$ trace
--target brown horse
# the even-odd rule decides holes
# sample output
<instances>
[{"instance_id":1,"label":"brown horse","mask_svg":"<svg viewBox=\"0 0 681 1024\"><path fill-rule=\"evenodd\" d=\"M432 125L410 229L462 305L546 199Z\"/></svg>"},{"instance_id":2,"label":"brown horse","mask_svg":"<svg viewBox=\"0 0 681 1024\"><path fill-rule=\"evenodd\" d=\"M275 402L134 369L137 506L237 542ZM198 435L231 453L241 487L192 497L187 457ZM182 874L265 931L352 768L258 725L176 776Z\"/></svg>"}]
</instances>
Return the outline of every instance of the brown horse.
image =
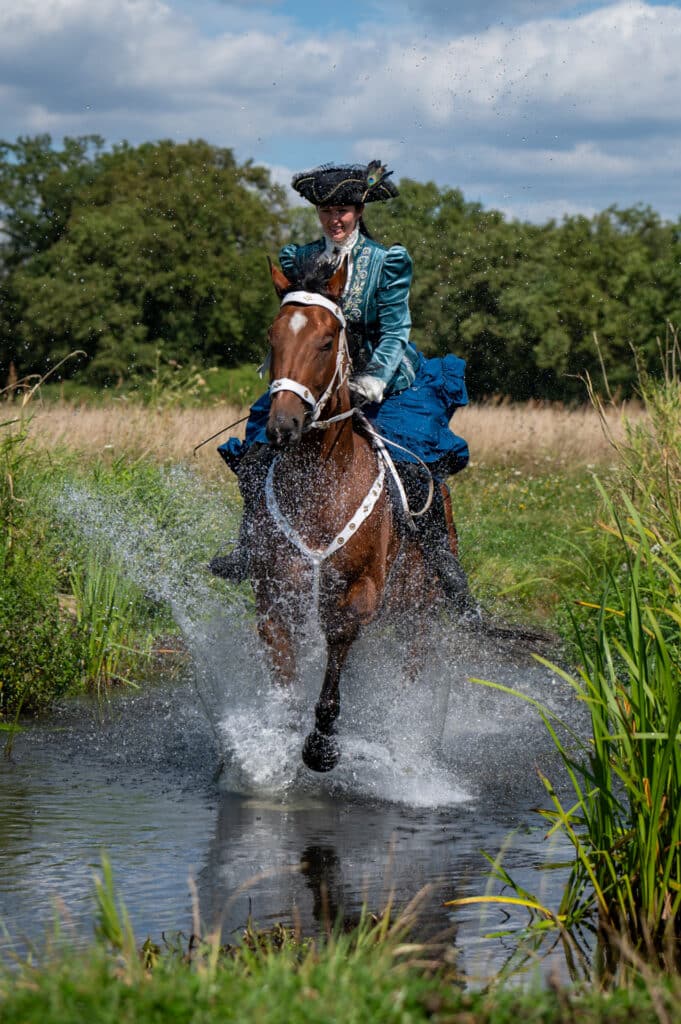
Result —
<instances>
[{"instance_id":1,"label":"brown horse","mask_svg":"<svg viewBox=\"0 0 681 1024\"><path fill-rule=\"evenodd\" d=\"M416 541L399 526L388 491L385 465L366 436L356 430L347 379L351 369L342 314L339 305L347 271L344 263L327 282L324 293L296 291L278 268L271 267L273 284L283 304L269 331L271 349L270 378L271 407L266 431L274 454L265 488L254 515L249 570L255 593L259 633L269 650L276 682L290 685L296 677L296 636L312 610L316 611L327 646L327 663L321 692L315 708L315 726L306 739L303 750L304 764L317 771L328 771L336 765L341 754L335 736L335 722L340 710L339 674L361 627L371 622L382 608L389 576L391 595L399 595L413 617L427 593L421 555Z\"/></svg>"}]
</instances>

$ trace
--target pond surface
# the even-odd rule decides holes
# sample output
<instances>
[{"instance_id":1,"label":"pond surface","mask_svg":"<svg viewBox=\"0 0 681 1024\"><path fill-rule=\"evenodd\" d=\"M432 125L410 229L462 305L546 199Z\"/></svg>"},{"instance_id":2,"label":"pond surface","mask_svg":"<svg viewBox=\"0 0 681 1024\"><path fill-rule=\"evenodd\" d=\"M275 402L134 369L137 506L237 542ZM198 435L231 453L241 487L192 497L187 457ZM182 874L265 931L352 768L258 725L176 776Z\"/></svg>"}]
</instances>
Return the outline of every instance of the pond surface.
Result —
<instances>
[{"instance_id":1,"label":"pond surface","mask_svg":"<svg viewBox=\"0 0 681 1024\"><path fill-rule=\"evenodd\" d=\"M538 765L560 785L560 769L543 725L527 702L470 681L475 676L519 688L574 724L576 710L568 687L518 643L443 632L433 640L429 662L416 685L404 681L397 642L380 632L358 645L347 670L339 728L344 755L337 769L323 777L307 771L299 757L319 682L319 652L312 646L304 660L301 687L293 699L272 694L247 620L216 613L194 630L194 678L122 694L102 705L83 700L67 704L16 737L11 759L0 759L0 924L0 950L24 949L28 940L40 943L56 914L79 944L90 940L93 922L93 881L103 850L111 860L117 892L129 911L138 942L180 930L189 935L197 906L204 929L220 922L227 940L252 917L259 926L299 922L308 933L330 918L356 919L365 900L371 910L383 909L391 892L402 907L425 886L420 918L424 935L450 928L463 972L475 977L500 967L514 946L509 940L481 941L482 934L507 924L505 913L473 906L454 911L441 905L449 898L486 893L490 885L483 850L495 857L503 849L503 866L518 882L556 907L565 873L539 870L544 862L568 858L544 839L546 829L535 808L548 802L535 770Z\"/></svg>"}]
</instances>

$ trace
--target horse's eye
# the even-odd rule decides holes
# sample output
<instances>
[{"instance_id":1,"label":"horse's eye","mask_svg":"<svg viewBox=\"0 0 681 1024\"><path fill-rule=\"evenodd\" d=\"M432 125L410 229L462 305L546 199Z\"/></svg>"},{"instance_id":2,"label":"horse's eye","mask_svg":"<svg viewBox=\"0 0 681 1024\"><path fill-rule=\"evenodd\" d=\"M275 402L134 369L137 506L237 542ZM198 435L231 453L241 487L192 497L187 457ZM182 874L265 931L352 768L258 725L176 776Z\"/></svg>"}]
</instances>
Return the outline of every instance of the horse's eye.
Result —
<instances>
[{"instance_id":1,"label":"horse's eye","mask_svg":"<svg viewBox=\"0 0 681 1024\"><path fill-rule=\"evenodd\" d=\"M333 339L331 338L322 345L319 350L321 352L327 352L331 350L333 345Z\"/></svg>"}]
</instances>

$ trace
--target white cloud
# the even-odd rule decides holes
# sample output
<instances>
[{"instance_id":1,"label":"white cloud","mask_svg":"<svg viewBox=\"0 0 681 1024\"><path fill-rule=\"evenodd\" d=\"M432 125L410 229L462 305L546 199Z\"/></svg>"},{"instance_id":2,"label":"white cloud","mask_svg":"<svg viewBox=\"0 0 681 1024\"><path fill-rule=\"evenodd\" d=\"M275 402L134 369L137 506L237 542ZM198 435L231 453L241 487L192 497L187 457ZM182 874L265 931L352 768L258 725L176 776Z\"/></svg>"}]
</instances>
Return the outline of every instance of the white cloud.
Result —
<instances>
[{"instance_id":1,"label":"white cloud","mask_svg":"<svg viewBox=\"0 0 681 1024\"><path fill-rule=\"evenodd\" d=\"M400 174L452 184L477 181L487 196L501 193L506 179L533 188L537 194L560 178L566 203L588 201L589 188L597 206L639 189L630 202L664 193L672 204L681 120L677 104L681 89L681 10L637 2L616 3L575 18L536 18L520 26L497 25L475 36L448 33L419 37L413 31L385 25L383 34L316 33L259 10L252 29L237 27L228 12L207 31L192 16L191 4L178 9L168 0L22 0L22 5L0 9L0 97L3 101L3 137L48 130L54 135L98 132L110 141L202 137L265 163L305 166L327 159L382 157ZM516 11L547 9L547 3L518 0ZM656 174L664 180L652 182L651 150Z\"/></svg>"},{"instance_id":2,"label":"white cloud","mask_svg":"<svg viewBox=\"0 0 681 1024\"><path fill-rule=\"evenodd\" d=\"M511 201L505 200L494 206L510 220L528 221L539 225L551 220L561 223L564 217L581 215L591 217L597 214L601 208L595 205L575 202L567 196L563 195L555 198L545 199L535 201L521 197L511 197Z\"/></svg>"}]
</instances>

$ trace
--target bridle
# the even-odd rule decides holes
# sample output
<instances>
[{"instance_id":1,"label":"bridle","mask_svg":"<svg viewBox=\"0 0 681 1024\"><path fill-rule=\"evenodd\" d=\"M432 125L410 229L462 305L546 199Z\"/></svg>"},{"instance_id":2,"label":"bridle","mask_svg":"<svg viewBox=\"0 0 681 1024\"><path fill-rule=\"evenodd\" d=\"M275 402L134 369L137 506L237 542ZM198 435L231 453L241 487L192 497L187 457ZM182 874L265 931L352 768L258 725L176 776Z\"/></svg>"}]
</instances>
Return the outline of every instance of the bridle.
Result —
<instances>
[{"instance_id":1,"label":"bridle","mask_svg":"<svg viewBox=\"0 0 681 1024\"><path fill-rule=\"evenodd\" d=\"M340 326L335 369L330 381L320 398L316 399L308 387L290 378L282 377L271 382L269 389L271 397L282 391L289 391L295 394L310 407L303 430L323 429L340 420L353 416L353 409L324 421L318 418L331 397L348 379L352 366L347 340L346 323L345 317L339 305L325 296L304 291L291 291L281 299L281 307L287 304L312 305L321 306L333 314Z\"/></svg>"},{"instance_id":2,"label":"bridle","mask_svg":"<svg viewBox=\"0 0 681 1024\"><path fill-rule=\"evenodd\" d=\"M339 305L331 300L319 294L302 291L293 291L284 296L281 303L282 307L290 303L322 306L333 314L340 326L335 369L330 381L320 398L316 400L308 387L290 378L278 378L271 383L269 389L271 396L283 391L291 391L311 407L303 429L325 428L333 423L354 416L354 408L326 420L320 420L321 413L331 397L347 380L352 368L351 360L348 348L345 317ZM275 458L270 465L265 486L266 506L274 522L287 539L311 564L313 575L312 591L314 604L318 601L322 564L346 544L369 517L383 491L385 478L384 459L378 458L378 473L374 483L350 520L325 548L314 548L308 545L283 514L276 499L274 484Z\"/></svg>"},{"instance_id":3,"label":"bridle","mask_svg":"<svg viewBox=\"0 0 681 1024\"><path fill-rule=\"evenodd\" d=\"M277 458L271 463L266 482L265 492L268 511L281 531L313 565L316 589L319 585L319 574L321 563L341 548L369 516L382 492L385 478L385 468L388 468L395 482L408 521L413 526L412 517L424 515L431 505L433 494L433 481L431 473L419 457L414 456L429 476L428 496L422 510L411 512L402 483L386 447L386 441L364 420L365 424L372 435L379 466L378 475L371 489L350 521L327 548L319 550L308 547L292 527L279 508L274 491L274 470ZM290 304L322 306L333 314L340 326L335 369L330 381L320 398L316 399L308 387L293 379L284 377L273 380L268 390L271 396L283 391L292 392L311 408L306 416L303 432L313 429L325 429L337 422L350 418L359 411L356 407L322 421L319 417L331 397L347 380L353 368L348 346L345 316L338 304L322 295L305 291L291 291L282 298L281 307ZM400 445L387 441L400 450Z\"/></svg>"},{"instance_id":4,"label":"bridle","mask_svg":"<svg viewBox=\"0 0 681 1024\"><path fill-rule=\"evenodd\" d=\"M289 378L279 378L271 382L268 393L272 396L282 391L289 391L297 395L310 409L305 418L303 432L313 429L325 429L336 423L357 415L361 417L365 429L372 438L372 442L381 462L388 468L396 486L408 524L414 525L412 520L425 514L431 506L434 490L433 477L427 465L413 452L379 434L355 405L345 412L323 420L319 418L325 406L334 392L346 382L352 370L352 364L347 339L346 320L341 308L336 302L317 293L298 290L287 293L281 300L281 307L288 304L317 305L329 310L340 324L336 365L331 380L319 399L315 399L308 386ZM400 478L386 445L405 452L417 461L428 476L428 495L422 508L416 512L411 510ZM194 448L194 452L225 431L239 424L249 417L245 417L207 438ZM268 504L271 513L276 506L272 480L270 478ZM282 529L283 519L277 510L273 517ZM341 530L339 548L348 538ZM353 517L351 533L360 525ZM271 475L275 462L276 458L269 469ZM310 556L309 548L304 553ZM329 550L324 557L334 552ZM267 360L261 369L267 365Z\"/></svg>"}]
</instances>

